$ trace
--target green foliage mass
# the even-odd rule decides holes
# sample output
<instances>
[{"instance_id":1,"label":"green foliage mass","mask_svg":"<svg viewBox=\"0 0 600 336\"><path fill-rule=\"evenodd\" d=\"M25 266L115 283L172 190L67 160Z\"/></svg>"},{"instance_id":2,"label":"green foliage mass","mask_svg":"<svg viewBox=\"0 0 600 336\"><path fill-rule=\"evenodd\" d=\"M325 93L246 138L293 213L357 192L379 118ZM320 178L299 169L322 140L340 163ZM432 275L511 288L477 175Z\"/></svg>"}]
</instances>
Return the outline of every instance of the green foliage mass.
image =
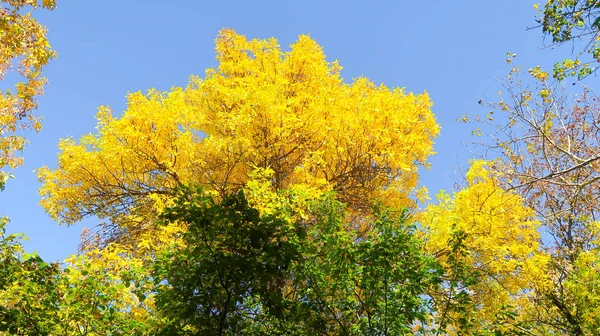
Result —
<instances>
[{"instance_id":1,"label":"green foliage mass","mask_svg":"<svg viewBox=\"0 0 600 336\"><path fill-rule=\"evenodd\" d=\"M277 215L262 216L248 205L243 192L235 193L218 203L204 195L201 188L183 188L176 206L169 209L163 217L168 222L185 222L188 230L182 237L182 242L160 256L155 266L157 285L157 307L171 322L161 333L165 335L281 335L306 335L329 334L352 335L396 335L413 334L411 328L419 322L424 323L432 307L426 297L427 291L440 283L443 271L433 258L422 251L420 241L413 235L414 227L406 222L402 214L396 214L388 209L378 209L370 225L374 230L359 239L343 225L344 206L331 195L312 201L310 219L290 222Z\"/></svg>"}]
</instances>

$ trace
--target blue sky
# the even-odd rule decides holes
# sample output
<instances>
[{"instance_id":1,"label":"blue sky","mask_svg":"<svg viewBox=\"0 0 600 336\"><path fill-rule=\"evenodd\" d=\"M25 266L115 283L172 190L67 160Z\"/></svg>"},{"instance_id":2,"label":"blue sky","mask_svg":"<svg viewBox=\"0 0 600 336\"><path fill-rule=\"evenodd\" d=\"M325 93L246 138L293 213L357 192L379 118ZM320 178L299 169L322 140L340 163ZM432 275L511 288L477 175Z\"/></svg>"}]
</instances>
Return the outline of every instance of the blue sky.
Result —
<instances>
[{"instance_id":1,"label":"blue sky","mask_svg":"<svg viewBox=\"0 0 600 336\"><path fill-rule=\"evenodd\" d=\"M473 126L455 122L463 113L486 113L477 103L480 98L494 100L500 87L496 79L505 76L509 69L505 61L507 52L516 53L518 62L526 68L551 65L556 59L556 52L540 49L543 43L541 30L525 30L535 25L533 1L388 1L157 1L59 1L56 11L38 13L35 17L48 28L51 43L58 53L58 58L47 67L45 73L49 80L45 95L40 100L38 113L44 116L44 127L40 134L28 135L30 143L24 154L26 164L14 172L16 179L9 181L6 191L0 194L0 214L11 217L8 232L25 232L30 239L24 245L28 252L36 251L47 261L61 260L76 251L83 226L92 227L99 221L93 218L71 227L59 226L49 218L39 206L38 183L33 170L45 165L55 166L59 138L76 137L95 130L95 114L99 105L109 105L116 111L124 110L126 93L155 88L162 90L185 85L190 74L203 75L206 68L215 66L214 40L220 28L229 27L251 38L276 37L285 49L301 34L308 34L323 46L329 60L338 59L344 68L342 75L348 81L361 75L391 87L402 87L417 93L427 91L435 103L433 110L443 130L435 146L438 154L431 158L432 169L422 173L422 183L434 192L440 189L451 190L454 182L461 181L456 168L468 160L470 154L462 144L472 140L470 133Z\"/></svg>"}]
</instances>

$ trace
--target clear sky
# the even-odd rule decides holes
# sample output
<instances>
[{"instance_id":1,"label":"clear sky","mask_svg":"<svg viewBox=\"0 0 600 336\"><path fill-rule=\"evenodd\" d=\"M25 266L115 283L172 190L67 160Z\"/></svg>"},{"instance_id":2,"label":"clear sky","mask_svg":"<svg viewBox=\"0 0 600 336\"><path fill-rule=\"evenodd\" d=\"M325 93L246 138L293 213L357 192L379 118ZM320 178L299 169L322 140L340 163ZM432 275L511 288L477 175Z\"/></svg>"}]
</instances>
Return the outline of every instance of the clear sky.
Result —
<instances>
[{"instance_id":1,"label":"clear sky","mask_svg":"<svg viewBox=\"0 0 600 336\"><path fill-rule=\"evenodd\" d=\"M190 74L203 75L206 68L216 66L213 41L222 27L233 28L250 38L276 37L285 49L301 34L310 34L323 48L329 60L338 59L344 68L342 74L347 82L360 75L391 87L402 87L417 93L427 91L434 102L434 112L442 128L436 147L438 154L431 158L432 169L422 173L422 182L434 193L441 189L451 190L454 182L461 180L455 169L469 159L468 151L461 144L471 141L471 126L455 122L464 113L486 113L477 103L480 98L494 100L500 87L496 79L505 76L509 69L505 62L507 52L516 53L518 62L526 68L552 64L556 57L551 50L539 50L543 43L541 30L526 30L536 24L533 1L514 0L496 1L467 0L459 1L258 1L193 1L175 0L115 1L58 1L57 10L35 15L48 28L50 41L59 55L44 71L49 80L45 95L40 100L38 113L44 116L44 127L40 134L28 135L30 143L24 154L26 164L14 172L16 179L9 181L6 191L0 194L0 214L11 217L8 232L25 232L30 239L24 245L28 252L36 251L47 261L61 260L76 251L83 226L93 227L99 220L94 218L70 227L59 226L48 217L39 205L38 182L33 171L43 165L56 166L58 140L95 131L95 114L99 105L109 105L117 112L124 110L126 93L155 88L162 90L185 85Z\"/></svg>"}]
</instances>

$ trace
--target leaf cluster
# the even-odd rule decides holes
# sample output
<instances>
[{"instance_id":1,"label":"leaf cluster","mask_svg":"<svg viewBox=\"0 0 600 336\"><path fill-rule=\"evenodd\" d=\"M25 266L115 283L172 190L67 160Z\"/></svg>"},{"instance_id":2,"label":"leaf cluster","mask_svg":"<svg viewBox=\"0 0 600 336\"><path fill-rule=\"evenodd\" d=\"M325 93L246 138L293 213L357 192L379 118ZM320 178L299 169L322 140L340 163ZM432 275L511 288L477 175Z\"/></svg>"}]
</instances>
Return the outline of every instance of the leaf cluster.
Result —
<instances>
[{"instance_id":1,"label":"leaf cluster","mask_svg":"<svg viewBox=\"0 0 600 336\"><path fill-rule=\"evenodd\" d=\"M310 219L290 223L276 215L261 216L258 211L250 207L242 192L232 194L219 202L205 195L201 188L183 188L177 202L163 214L167 222L184 221L188 229L181 242L160 256L155 267L157 286L157 307L171 322L163 334L253 335L257 334L274 335L341 334L399 335L410 334L417 321L425 322L429 307L424 296L429 288L439 283L442 270L431 257L423 253L419 242L413 234L414 227L407 224L403 216L381 208L373 220L371 234L359 239L343 225L343 205L330 196L312 201Z\"/></svg>"}]
</instances>

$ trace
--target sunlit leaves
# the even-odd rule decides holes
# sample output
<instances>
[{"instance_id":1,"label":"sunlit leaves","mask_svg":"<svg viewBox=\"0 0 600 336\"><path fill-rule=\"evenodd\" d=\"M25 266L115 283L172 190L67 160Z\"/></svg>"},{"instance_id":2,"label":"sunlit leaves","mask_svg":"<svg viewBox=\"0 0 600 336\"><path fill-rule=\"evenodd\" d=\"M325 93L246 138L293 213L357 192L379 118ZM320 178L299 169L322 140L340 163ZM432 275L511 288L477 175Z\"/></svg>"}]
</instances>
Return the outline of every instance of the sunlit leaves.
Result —
<instances>
[{"instance_id":1,"label":"sunlit leaves","mask_svg":"<svg viewBox=\"0 0 600 336\"><path fill-rule=\"evenodd\" d=\"M20 235L4 236L4 222L0 222L0 318L0 335L136 335L149 335L151 329L161 324L153 312L153 299L148 295L151 291L149 274L140 261L127 256L125 252L112 246L100 251L91 252L84 256L72 256L62 265L58 263L46 263L38 256L23 253Z\"/></svg>"},{"instance_id":2,"label":"sunlit leaves","mask_svg":"<svg viewBox=\"0 0 600 336\"><path fill-rule=\"evenodd\" d=\"M595 237L595 247L584 252L580 253L574 263L572 272L568 276L564 284L566 290L561 294L567 296L572 309L577 310L584 332L590 335L598 334L600 331L600 295L598 295L598 289L600 286L600 254L598 236L598 223L594 223L596 227Z\"/></svg>"},{"instance_id":3,"label":"sunlit leaves","mask_svg":"<svg viewBox=\"0 0 600 336\"><path fill-rule=\"evenodd\" d=\"M523 314L530 305L528 294L537 289L544 288L549 283L546 277L547 256L541 252L538 244L539 236L537 229L539 224L534 218L532 210L523 205L523 199L516 194L502 190L499 185L495 174L489 171L488 162L482 161L474 161L466 176L468 186L451 196L442 192L438 197L440 204L427 206L421 218L425 237L425 249L438 257L442 264L453 273L458 261L472 269L471 274L477 274L472 283L461 284L478 309L473 318L475 324L485 325L493 322L501 307L511 305L516 306ZM461 254L456 254L456 239L460 239L460 245L464 246ZM444 300L443 296L437 299Z\"/></svg>"},{"instance_id":4,"label":"sunlit leaves","mask_svg":"<svg viewBox=\"0 0 600 336\"><path fill-rule=\"evenodd\" d=\"M327 62L319 45L307 36L301 36L288 52L281 51L275 39L249 40L231 30L223 30L216 41L218 68L207 70L204 80L193 76L187 88L174 88L169 92L134 93L128 96L128 107L121 117L114 117L108 108L101 108L98 117L98 133L82 137L78 142L68 139L61 142L58 169L40 169L44 209L55 219L70 224L92 214L108 219L110 227L108 236L114 238L126 233L131 238L149 229L152 215L169 203L170 196L177 185L190 183L205 186L208 193L222 197L245 186L255 168L271 170L271 184L275 191L302 185L323 191L335 190L355 213L369 213L373 199L382 199L387 205L412 207L415 201L411 195L417 185L417 170L432 152L433 139L440 132L430 109L431 103L426 93L418 95L375 85L365 78L359 78L346 85L339 76L340 67L337 62Z\"/></svg>"},{"instance_id":5,"label":"sunlit leaves","mask_svg":"<svg viewBox=\"0 0 600 336\"><path fill-rule=\"evenodd\" d=\"M519 68L513 67L506 81L502 82L506 93L499 103L488 105L498 112L500 118L492 122L484 121L492 141L482 142L488 156L496 160L489 168L498 173L499 185L520 195L527 206L533 210L540 223L545 252L551 257L548 267L548 276L551 286L536 291L536 305L531 318L536 321L536 331L540 334L552 333L594 334L595 325L589 317L595 315L594 295L578 281L595 271L596 241L596 219L598 215L598 189L600 153L598 147L599 124L600 120L598 98L592 90L586 88L576 93L571 93L559 82L552 81L540 67L529 70L531 77L521 76ZM576 70L579 64L575 61L565 63L569 69ZM593 279L588 277L586 281L593 283Z\"/></svg>"},{"instance_id":6,"label":"sunlit leaves","mask_svg":"<svg viewBox=\"0 0 600 336\"><path fill-rule=\"evenodd\" d=\"M600 60L600 45L599 41L600 23L600 5L597 1L589 0L549 0L545 4L538 20L541 24L543 32L551 37L553 43L560 44L572 41L583 40L584 43L575 59L569 59L556 63L553 74L555 78L561 80L568 76L572 76L582 79L595 71L597 67L594 64ZM583 61L579 58L584 55L590 55L593 57L588 61Z\"/></svg>"},{"instance_id":7,"label":"sunlit leaves","mask_svg":"<svg viewBox=\"0 0 600 336\"><path fill-rule=\"evenodd\" d=\"M52 9L56 6L54 0L39 1L25 0L3 0L0 9L0 80L4 80L8 85L0 91L0 169L7 167L11 169L22 164L22 158L16 156L16 152L23 150L26 140L15 132L22 129L31 129L37 132L41 127L40 118L30 113L37 108L36 97L42 93L46 80L42 75L42 69L55 55L46 38L46 29L36 21L28 10L39 8ZM6 173L0 171L0 187L4 186Z\"/></svg>"}]
</instances>

